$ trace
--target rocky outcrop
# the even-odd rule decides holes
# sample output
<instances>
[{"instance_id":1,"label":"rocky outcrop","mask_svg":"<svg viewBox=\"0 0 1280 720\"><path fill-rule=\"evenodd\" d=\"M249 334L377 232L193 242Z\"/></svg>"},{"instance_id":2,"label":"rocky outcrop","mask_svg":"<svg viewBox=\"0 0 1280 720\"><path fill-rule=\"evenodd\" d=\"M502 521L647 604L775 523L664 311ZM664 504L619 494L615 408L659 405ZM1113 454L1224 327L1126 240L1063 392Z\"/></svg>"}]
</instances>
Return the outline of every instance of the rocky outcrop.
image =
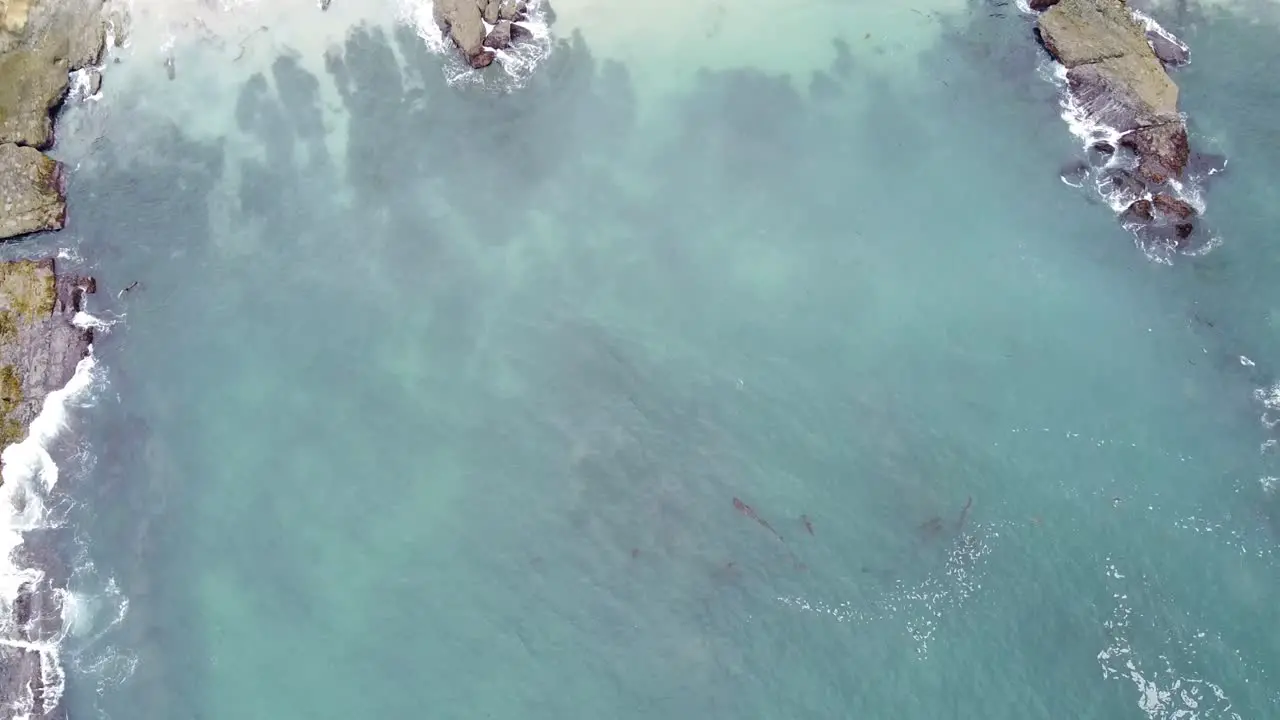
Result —
<instances>
[{"instance_id":1,"label":"rocky outcrop","mask_svg":"<svg viewBox=\"0 0 1280 720\"><path fill-rule=\"evenodd\" d=\"M1044 48L1066 68L1066 80L1072 99L1090 122L1113 129L1119 136L1119 148L1108 146L1091 154L1108 166L1108 181L1120 188L1129 208L1122 215L1126 221L1153 225L1151 237L1180 248L1187 244L1195 223L1195 210L1181 200L1175 212L1167 200L1177 199L1170 182L1183 179L1191 153L1185 124L1178 110L1178 88L1166 71L1166 65L1186 62L1186 47L1150 20L1135 16L1124 0L1032 0L1032 9L1045 9L1036 24L1036 34Z\"/></svg>"},{"instance_id":2,"label":"rocky outcrop","mask_svg":"<svg viewBox=\"0 0 1280 720\"><path fill-rule=\"evenodd\" d=\"M59 174L52 160L35 158L34 152L50 148L54 141L54 115L68 93L69 72L94 67L99 61L106 41L100 0L0 0L0 203L0 239L62 228L65 207L56 179ZM97 78L90 78L90 85L97 85Z\"/></svg>"},{"instance_id":3,"label":"rocky outcrop","mask_svg":"<svg viewBox=\"0 0 1280 720\"><path fill-rule=\"evenodd\" d=\"M22 441L32 420L39 414L46 395L68 384L80 359L87 355L93 331L73 325L73 318L80 309L84 295L96 291L93 278L57 275L53 259L0 262L0 447ZM0 619L7 635L0 641L0 695L7 713L25 709L24 716L39 720L65 719L65 711L51 703L45 688L46 679L59 674L46 666L57 659L28 647L57 636L61 622L60 596L48 584L49 572L44 580L25 582L12 599L12 617ZM14 560L24 564L37 564L48 571L57 564L57 557L26 544Z\"/></svg>"},{"instance_id":4,"label":"rocky outcrop","mask_svg":"<svg viewBox=\"0 0 1280 720\"><path fill-rule=\"evenodd\" d=\"M512 44L532 37L532 33L519 23L528 21L528 7L525 0L436 0L433 5L433 16L440 29L455 44L472 68L482 68L491 64L497 56L495 51L505 49Z\"/></svg>"}]
</instances>

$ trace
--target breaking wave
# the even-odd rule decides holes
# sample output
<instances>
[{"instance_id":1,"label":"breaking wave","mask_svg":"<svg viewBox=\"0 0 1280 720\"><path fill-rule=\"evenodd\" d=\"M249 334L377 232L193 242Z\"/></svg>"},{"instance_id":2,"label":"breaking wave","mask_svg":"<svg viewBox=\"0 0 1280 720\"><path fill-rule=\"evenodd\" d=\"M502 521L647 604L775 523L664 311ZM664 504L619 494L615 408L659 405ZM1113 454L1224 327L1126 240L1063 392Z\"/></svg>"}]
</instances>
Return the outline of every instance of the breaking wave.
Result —
<instances>
[{"instance_id":1,"label":"breaking wave","mask_svg":"<svg viewBox=\"0 0 1280 720\"><path fill-rule=\"evenodd\" d=\"M972 531L963 534L955 540L947 555L945 563L940 573L932 574L916 584L898 581L888 594L868 607L851 601L833 602L797 596L783 596L776 598L779 603L799 611L829 617L840 623L867 624L894 621L902 622L909 637L915 642L917 654L925 658L944 612L958 610L981 589L981 573L984 561L991 549L990 542L999 537L999 533L989 527L975 526Z\"/></svg>"}]
</instances>

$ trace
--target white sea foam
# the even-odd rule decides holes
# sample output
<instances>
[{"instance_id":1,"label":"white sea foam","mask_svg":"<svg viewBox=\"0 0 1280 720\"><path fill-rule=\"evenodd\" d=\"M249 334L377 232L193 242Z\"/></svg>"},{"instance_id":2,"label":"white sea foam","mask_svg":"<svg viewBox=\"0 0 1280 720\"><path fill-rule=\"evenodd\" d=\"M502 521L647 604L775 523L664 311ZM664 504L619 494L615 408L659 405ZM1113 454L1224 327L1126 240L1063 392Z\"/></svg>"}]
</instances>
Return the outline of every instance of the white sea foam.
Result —
<instances>
[{"instance_id":1,"label":"white sea foam","mask_svg":"<svg viewBox=\"0 0 1280 720\"><path fill-rule=\"evenodd\" d=\"M1096 655L1105 679L1128 679L1135 688L1135 701L1142 713L1152 720L1195 720L1199 718L1228 718L1240 720L1241 716L1232 710L1233 704L1220 685L1176 664L1173 657L1194 657L1197 653L1196 646L1211 635L1203 631L1192 633L1189 640L1168 640L1168 644L1178 646L1176 654L1162 650L1156 654L1156 660L1163 667L1155 667L1136 649L1130 637L1136 618L1131 604L1129 584L1143 581L1120 572L1115 563L1108 557L1105 573L1111 587L1114 606L1111 618L1103 624L1111 641Z\"/></svg>"},{"instance_id":2,"label":"white sea foam","mask_svg":"<svg viewBox=\"0 0 1280 720\"><path fill-rule=\"evenodd\" d=\"M1153 18L1140 10L1131 7L1131 14L1143 27L1146 32L1155 34L1172 44L1178 47L1185 53L1189 53L1189 47L1178 38L1164 28Z\"/></svg>"},{"instance_id":3,"label":"white sea foam","mask_svg":"<svg viewBox=\"0 0 1280 720\"><path fill-rule=\"evenodd\" d=\"M840 623L865 624L895 619L904 622L907 633L915 643L918 656L926 657L938 624L945 611L958 609L981 588L981 566L990 549L989 542L999 537L999 533L977 525L973 530L958 537L951 549L941 573L932 574L922 581L911 585L900 583L885 597L870 605L862 605L850 601L830 602L797 596L783 596L775 599L782 604L797 610L831 618Z\"/></svg>"},{"instance_id":4,"label":"white sea foam","mask_svg":"<svg viewBox=\"0 0 1280 720\"><path fill-rule=\"evenodd\" d=\"M497 50L494 64L504 71L504 80L496 87L509 91L524 86L540 64L551 54L553 44L546 4L541 0L528 0L527 20L516 24L529 31L532 37L503 50ZM441 31L433 18L433 4L428 0L400 0L398 21L412 26L432 51L445 57L444 70L449 85L481 85L492 87L493 67L477 70L470 67L461 57L455 46ZM485 23L486 33L493 28Z\"/></svg>"},{"instance_id":5,"label":"white sea foam","mask_svg":"<svg viewBox=\"0 0 1280 720\"><path fill-rule=\"evenodd\" d=\"M83 329L91 329L96 332L100 331L109 332L112 326L116 324L116 321L105 321L95 316L83 311L79 311L72 317L72 323L77 327Z\"/></svg>"},{"instance_id":6,"label":"white sea foam","mask_svg":"<svg viewBox=\"0 0 1280 720\"><path fill-rule=\"evenodd\" d=\"M27 583L39 584L46 577L42 568L19 565L16 556L27 532L48 528L56 524L46 507L49 494L59 481L59 469L50 455L50 449L67 427L70 410L90 396L98 377L96 360L91 352L77 364L74 374L66 386L49 394L23 440L4 449L0 457L3 481L0 487L0 557L0 644L36 651L40 654L45 706L52 707L60 701L65 685L65 676L60 657L60 645L67 628L75 625L75 618L83 604L64 589L55 590L48 603L70 614L70 623L64 613L63 631L55 637L26 642L16 639L13 612L21 587ZM10 717L25 717L34 705L35 697L16 698L7 709Z\"/></svg>"}]
</instances>

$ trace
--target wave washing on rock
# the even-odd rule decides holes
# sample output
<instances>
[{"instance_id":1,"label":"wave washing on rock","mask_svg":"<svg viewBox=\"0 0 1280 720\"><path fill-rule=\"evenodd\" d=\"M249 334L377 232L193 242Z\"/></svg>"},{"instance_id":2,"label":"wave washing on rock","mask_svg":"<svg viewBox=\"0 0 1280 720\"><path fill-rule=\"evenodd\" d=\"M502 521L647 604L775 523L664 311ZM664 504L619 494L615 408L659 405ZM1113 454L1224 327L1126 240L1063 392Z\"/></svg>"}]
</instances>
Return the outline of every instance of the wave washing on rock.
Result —
<instances>
[{"instance_id":1,"label":"wave washing on rock","mask_svg":"<svg viewBox=\"0 0 1280 720\"><path fill-rule=\"evenodd\" d=\"M1065 169L1063 181L1074 186L1092 185L1151 259L1168 263L1175 253L1200 253L1214 246L1218 240L1197 227L1205 206L1203 192L1207 179L1226 168L1224 158L1190 151L1185 119L1177 108L1178 89L1166 70L1189 63L1189 48L1150 17L1129 7L1124 0L1030 0L1024 10L1038 14L1034 33L1054 62L1053 80L1062 87L1062 115L1072 133L1084 142L1085 158Z\"/></svg>"},{"instance_id":2,"label":"wave washing on rock","mask_svg":"<svg viewBox=\"0 0 1280 720\"><path fill-rule=\"evenodd\" d=\"M444 69L449 85L477 85L508 90L522 87L535 70L550 53L553 45L550 28L556 17L546 0L405 0L401 7L401 20L413 26L431 49L447 58ZM497 74L494 65L503 71Z\"/></svg>"},{"instance_id":3,"label":"wave washing on rock","mask_svg":"<svg viewBox=\"0 0 1280 720\"><path fill-rule=\"evenodd\" d=\"M84 295L95 291L93 278L56 275L53 259L11 261L0 265L0 406L0 444L6 445L0 458L0 562L0 698L5 718L65 718L59 704L64 688L65 674L58 650L66 629L64 612L75 607L66 594L65 573L56 551L38 540L39 534L56 525L46 502L60 475L49 451L65 430L70 409L95 386L95 361L92 354L93 320L82 309Z\"/></svg>"}]
</instances>

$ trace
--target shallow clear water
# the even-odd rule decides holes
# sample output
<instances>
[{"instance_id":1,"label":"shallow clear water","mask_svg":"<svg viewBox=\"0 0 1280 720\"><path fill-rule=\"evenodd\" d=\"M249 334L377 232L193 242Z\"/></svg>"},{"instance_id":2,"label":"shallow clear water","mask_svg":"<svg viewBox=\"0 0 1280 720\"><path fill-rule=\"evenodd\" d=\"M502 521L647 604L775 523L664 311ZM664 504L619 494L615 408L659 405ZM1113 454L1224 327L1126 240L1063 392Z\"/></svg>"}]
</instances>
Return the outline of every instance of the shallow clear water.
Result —
<instances>
[{"instance_id":1,"label":"shallow clear water","mask_svg":"<svg viewBox=\"0 0 1280 720\"><path fill-rule=\"evenodd\" d=\"M177 42L174 81L141 49L109 73L106 98L64 118L61 140L72 174L72 227L43 245L72 248L101 280L95 314L118 323L96 343L109 383L78 425L98 459L69 490L99 585L113 576L130 606L114 625L110 602L71 644L68 701L75 716L182 718L293 717L1192 717L1264 717L1273 709L1277 507L1261 481L1272 472L1257 390L1272 382L1274 278L1274 94L1253 67L1268 60L1274 25L1250 25L1251 12L1193 11L1175 24L1197 55L1179 79L1195 133L1231 156L1231 173L1211 188L1209 221L1225 242L1214 253L1164 266L1148 261L1104 208L1056 178L1075 153L1023 19L1009 5L858 14L856 5L803 32L749 45L753 24L726 15L723 53L677 44L651 56L594 47L590 27L563 41L520 91L447 86L443 60L394 18L362 25L266 30L239 61L234 43Z\"/></svg>"}]
</instances>

